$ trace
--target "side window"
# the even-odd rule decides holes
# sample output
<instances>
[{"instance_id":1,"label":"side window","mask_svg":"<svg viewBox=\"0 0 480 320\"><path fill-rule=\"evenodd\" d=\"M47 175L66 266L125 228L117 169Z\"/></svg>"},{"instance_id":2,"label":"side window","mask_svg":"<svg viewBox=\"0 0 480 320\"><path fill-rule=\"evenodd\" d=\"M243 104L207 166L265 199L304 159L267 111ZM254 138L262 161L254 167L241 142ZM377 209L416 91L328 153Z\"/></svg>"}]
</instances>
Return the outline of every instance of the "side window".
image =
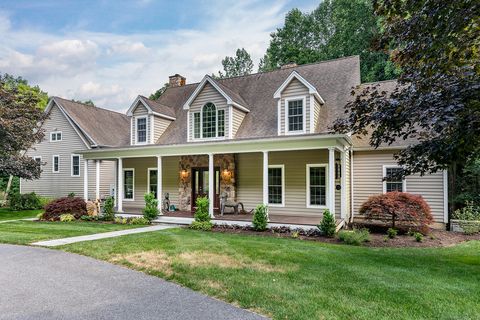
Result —
<instances>
[{"instance_id":1,"label":"side window","mask_svg":"<svg viewBox=\"0 0 480 320\"><path fill-rule=\"evenodd\" d=\"M134 169L124 169L124 199L127 200L134 200Z\"/></svg>"},{"instance_id":2,"label":"side window","mask_svg":"<svg viewBox=\"0 0 480 320\"><path fill-rule=\"evenodd\" d=\"M59 155L53 155L52 160L52 172L54 173L58 173L59 171Z\"/></svg>"},{"instance_id":3,"label":"side window","mask_svg":"<svg viewBox=\"0 0 480 320\"><path fill-rule=\"evenodd\" d=\"M405 179L403 179L395 177L395 174L397 174L402 171L402 167L392 166L384 166L384 173L383 177L386 179L383 182L383 189L384 193L389 192L397 191L400 192L406 192L406 183Z\"/></svg>"},{"instance_id":4,"label":"side window","mask_svg":"<svg viewBox=\"0 0 480 320\"><path fill-rule=\"evenodd\" d=\"M194 120L194 137L195 139L199 139L200 137L201 127L200 116L200 112L196 112L193 114Z\"/></svg>"},{"instance_id":5,"label":"side window","mask_svg":"<svg viewBox=\"0 0 480 320\"><path fill-rule=\"evenodd\" d=\"M72 177L76 177L80 176L80 156L78 155L72 155L71 160L71 175Z\"/></svg>"},{"instance_id":6,"label":"side window","mask_svg":"<svg viewBox=\"0 0 480 320\"><path fill-rule=\"evenodd\" d=\"M157 197L157 169L148 169L148 186L149 186L148 190L149 192L154 194L156 199Z\"/></svg>"},{"instance_id":7,"label":"side window","mask_svg":"<svg viewBox=\"0 0 480 320\"><path fill-rule=\"evenodd\" d=\"M307 206L326 206L327 190L327 174L326 165L320 165L308 164L307 167Z\"/></svg>"},{"instance_id":8,"label":"side window","mask_svg":"<svg viewBox=\"0 0 480 320\"><path fill-rule=\"evenodd\" d=\"M60 131L54 131L56 132L51 132L50 135L50 142L53 142L62 141L62 132Z\"/></svg>"}]
</instances>

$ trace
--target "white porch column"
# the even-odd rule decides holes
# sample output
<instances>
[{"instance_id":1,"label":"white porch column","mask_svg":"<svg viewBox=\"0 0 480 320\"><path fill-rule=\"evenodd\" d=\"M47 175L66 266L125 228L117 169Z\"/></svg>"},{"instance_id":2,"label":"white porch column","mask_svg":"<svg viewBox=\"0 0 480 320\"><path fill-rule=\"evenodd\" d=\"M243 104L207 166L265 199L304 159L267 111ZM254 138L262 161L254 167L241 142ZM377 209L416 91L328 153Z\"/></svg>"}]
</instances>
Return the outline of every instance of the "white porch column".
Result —
<instances>
[{"instance_id":1,"label":"white porch column","mask_svg":"<svg viewBox=\"0 0 480 320\"><path fill-rule=\"evenodd\" d=\"M161 156L157 156L157 196L158 204L159 214L162 215L162 203L163 199L162 182L162 158Z\"/></svg>"},{"instance_id":2,"label":"white porch column","mask_svg":"<svg viewBox=\"0 0 480 320\"><path fill-rule=\"evenodd\" d=\"M209 213L212 218L214 217L214 177L215 173L214 168L214 155L211 153L208 154L209 158L209 192L208 196L209 200Z\"/></svg>"},{"instance_id":3,"label":"white porch column","mask_svg":"<svg viewBox=\"0 0 480 320\"><path fill-rule=\"evenodd\" d=\"M119 212L123 212L123 160L122 158L118 158L118 171L117 175L118 179L118 185L117 192L118 196L117 203L117 211Z\"/></svg>"},{"instance_id":4,"label":"white porch column","mask_svg":"<svg viewBox=\"0 0 480 320\"><path fill-rule=\"evenodd\" d=\"M84 162L84 198L86 202L88 199L88 160L85 159Z\"/></svg>"},{"instance_id":5,"label":"white porch column","mask_svg":"<svg viewBox=\"0 0 480 320\"><path fill-rule=\"evenodd\" d=\"M335 148L331 147L333 148L329 148L329 152L328 173L328 205L330 212L334 217L335 215Z\"/></svg>"},{"instance_id":6,"label":"white porch column","mask_svg":"<svg viewBox=\"0 0 480 320\"><path fill-rule=\"evenodd\" d=\"M269 157L268 151L263 151L263 198L263 203L264 205L268 205L268 171Z\"/></svg>"},{"instance_id":7,"label":"white porch column","mask_svg":"<svg viewBox=\"0 0 480 320\"><path fill-rule=\"evenodd\" d=\"M341 152L341 204L340 208L341 208L340 216L342 219L346 218L346 207L347 203L346 196L346 187L347 183L346 178L346 152L349 152L345 150Z\"/></svg>"},{"instance_id":8,"label":"white porch column","mask_svg":"<svg viewBox=\"0 0 480 320\"><path fill-rule=\"evenodd\" d=\"M96 199L100 199L100 160L95 160L96 166L96 191L95 195Z\"/></svg>"},{"instance_id":9,"label":"white porch column","mask_svg":"<svg viewBox=\"0 0 480 320\"><path fill-rule=\"evenodd\" d=\"M117 200L118 182L118 161L116 160L115 159L114 177L114 195L113 193L114 201L114 207L117 207Z\"/></svg>"}]
</instances>

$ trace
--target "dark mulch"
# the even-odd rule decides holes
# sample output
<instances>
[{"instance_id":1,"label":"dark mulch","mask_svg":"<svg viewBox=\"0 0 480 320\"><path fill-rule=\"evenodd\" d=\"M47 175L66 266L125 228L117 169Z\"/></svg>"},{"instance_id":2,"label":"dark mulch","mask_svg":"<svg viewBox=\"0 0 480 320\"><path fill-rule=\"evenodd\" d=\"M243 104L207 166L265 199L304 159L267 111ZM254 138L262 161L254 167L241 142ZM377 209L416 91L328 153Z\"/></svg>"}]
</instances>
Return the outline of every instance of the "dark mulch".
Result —
<instances>
[{"instance_id":1,"label":"dark mulch","mask_svg":"<svg viewBox=\"0 0 480 320\"><path fill-rule=\"evenodd\" d=\"M364 246L373 247L445 247L454 245L469 240L480 240L480 234L468 235L460 233L432 229L428 235L425 235L422 242L417 242L413 236L406 234L400 234L393 239L386 239L386 233L381 233L379 229L375 229L370 235L370 241L365 243ZM322 235L318 229L314 229L307 231L300 229L291 229L287 227L277 227L262 232L256 231L250 226L228 225L215 225L212 230L214 232L240 234L247 235L266 236L284 238L294 238L303 240L316 241L327 243L331 243L342 244L342 242L336 238L329 238Z\"/></svg>"}]
</instances>

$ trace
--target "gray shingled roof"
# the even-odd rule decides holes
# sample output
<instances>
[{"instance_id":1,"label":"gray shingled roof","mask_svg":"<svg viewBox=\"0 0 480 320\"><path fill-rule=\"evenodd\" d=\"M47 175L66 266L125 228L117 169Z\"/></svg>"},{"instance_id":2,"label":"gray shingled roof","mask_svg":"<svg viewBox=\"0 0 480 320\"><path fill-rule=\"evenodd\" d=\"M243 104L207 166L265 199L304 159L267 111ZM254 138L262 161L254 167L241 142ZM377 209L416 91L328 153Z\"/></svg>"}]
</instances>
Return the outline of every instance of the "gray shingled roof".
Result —
<instances>
[{"instance_id":1,"label":"gray shingled roof","mask_svg":"<svg viewBox=\"0 0 480 320\"><path fill-rule=\"evenodd\" d=\"M317 133L325 133L336 118L344 115L343 108L350 97L352 88L360 84L360 63L358 55L328 61L244 76L215 80L223 88L227 88L243 99L250 112L246 115L242 124L237 132L236 138L257 138L277 136L277 103L273 96L275 92L291 73L295 70L310 83L314 86L325 101L320 122L317 129ZM168 88L158 100L159 103L173 107L177 118L167 129L157 143L162 144L178 144L187 142L187 112L181 108L199 84L195 83L179 87Z\"/></svg>"},{"instance_id":2,"label":"gray shingled roof","mask_svg":"<svg viewBox=\"0 0 480 320\"><path fill-rule=\"evenodd\" d=\"M58 97L53 97L54 100L80 128L88 136L95 141L92 141L100 146L112 146L112 147L128 145L130 142L129 136L130 128L130 119L126 115L113 111L76 102Z\"/></svg>"},{"instance_id":3,"label":"gray shingled roof","mask_svg":"<svg viewBox=\"0 0 480 320\"><path fill-rule=\"evenodd\" d=\"M151 100L145 97L146 96L140 96L148 105L154 112L165 115L171 117L175 117L175 113L174 109L168 106L164 105L157 101L153 100Z\"/></svg>"}]
</instances>

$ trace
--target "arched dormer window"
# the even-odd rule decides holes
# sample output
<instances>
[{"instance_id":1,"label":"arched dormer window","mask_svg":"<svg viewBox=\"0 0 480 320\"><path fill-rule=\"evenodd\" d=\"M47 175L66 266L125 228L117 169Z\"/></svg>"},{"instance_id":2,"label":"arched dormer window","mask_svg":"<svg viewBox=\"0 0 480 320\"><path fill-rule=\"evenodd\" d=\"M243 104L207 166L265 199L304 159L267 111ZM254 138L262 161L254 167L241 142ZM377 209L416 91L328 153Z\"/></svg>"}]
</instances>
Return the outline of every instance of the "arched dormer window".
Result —
<instances>
[{"instance_id":1,"label":"arched dormer window","mask_svg":"<svg viewBox=\"0 0 480 320\"><path fill-rule=\"evenodd\" d=\"M202 107L201 112L196 112L193 114L194 128L194 138L197 139L201 138L204 139L221 137L225 137L225 110L216 108L215 104L208 102Z\"/></svg>"}]
</instances>

